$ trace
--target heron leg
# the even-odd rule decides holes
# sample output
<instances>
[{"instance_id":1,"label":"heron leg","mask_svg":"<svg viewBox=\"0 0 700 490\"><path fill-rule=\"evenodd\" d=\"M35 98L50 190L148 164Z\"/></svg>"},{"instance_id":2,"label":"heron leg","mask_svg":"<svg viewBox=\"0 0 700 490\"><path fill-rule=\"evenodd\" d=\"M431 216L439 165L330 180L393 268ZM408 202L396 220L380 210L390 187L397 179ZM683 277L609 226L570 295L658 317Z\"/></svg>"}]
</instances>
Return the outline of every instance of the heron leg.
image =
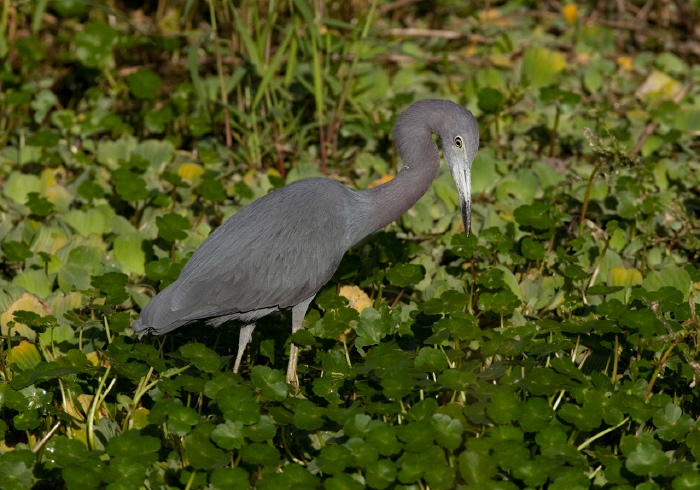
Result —
<instances>
[{"instance_id":1,"label":"heron leg","mask_svg":"<svg viewBox=\"0 0 700 490\"><path fill-rule=\"evenodd\" d=\"M293 342L291 342L290 349L290 354L286 378L286 382L298 388L299 384L296 369L297 368L299 349L297 345ZM309 305L315 296L313 296L302 302L292 308L292 335L302 327L303 321Z\"/></svg>"},{"instance_id":2,"label":"heron leg","mask_svg":"<svg viewBox=\"0 0 700 490\"><path fill-rule=\"evenodd\" d=\"M250 343L252 336L252 334L255 328L255 322L241 327L239 335L239 341L238 350L233 370L234 373L237 373L246 347Z\"/></svg>"}]
</instances>

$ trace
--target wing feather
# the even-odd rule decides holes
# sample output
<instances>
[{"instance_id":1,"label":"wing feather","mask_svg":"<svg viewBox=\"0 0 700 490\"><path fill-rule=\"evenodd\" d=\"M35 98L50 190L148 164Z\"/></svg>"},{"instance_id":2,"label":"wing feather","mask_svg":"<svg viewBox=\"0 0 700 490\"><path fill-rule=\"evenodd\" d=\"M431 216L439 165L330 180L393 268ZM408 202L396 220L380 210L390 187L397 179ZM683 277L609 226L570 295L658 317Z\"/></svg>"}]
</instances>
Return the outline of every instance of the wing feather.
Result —
<instances>
[{"instance_id":1,"label":"wing feather","mask_svg":"<svg viewBox=\"0 0 700 490\"><path fill-rule=\"evenodd\" d=\"M139 327L163 333L190 321L272 308L287 308L298 304L312 296L331 278L344 254L351 244L347 242L347 215L352 212L350 204L353 191L330 179L307 179L277 190L251 204L230 218L205 241L189 260L177 281L156 296L143 311Z\"/></svg>"}]
</instances>

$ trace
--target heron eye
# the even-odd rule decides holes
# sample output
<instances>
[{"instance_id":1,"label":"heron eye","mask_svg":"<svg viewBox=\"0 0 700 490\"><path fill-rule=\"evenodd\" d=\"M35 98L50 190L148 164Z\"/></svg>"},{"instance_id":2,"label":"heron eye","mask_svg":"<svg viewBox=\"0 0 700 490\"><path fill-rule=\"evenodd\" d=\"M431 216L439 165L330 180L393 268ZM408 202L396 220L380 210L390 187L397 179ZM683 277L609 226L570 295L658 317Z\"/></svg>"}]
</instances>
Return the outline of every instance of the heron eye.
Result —
<instances>
[{"instance_id":1,"label":"heron eye","mask_svg":"<svg viewBox=\"0 0 700 490\"><path fill-rule=\"evenodd\" d=\"M463 144L463 141L461 137L459 136L458 136L454 139L454 143L457 148L462 148Z\"/></svg>"}]
</instances>

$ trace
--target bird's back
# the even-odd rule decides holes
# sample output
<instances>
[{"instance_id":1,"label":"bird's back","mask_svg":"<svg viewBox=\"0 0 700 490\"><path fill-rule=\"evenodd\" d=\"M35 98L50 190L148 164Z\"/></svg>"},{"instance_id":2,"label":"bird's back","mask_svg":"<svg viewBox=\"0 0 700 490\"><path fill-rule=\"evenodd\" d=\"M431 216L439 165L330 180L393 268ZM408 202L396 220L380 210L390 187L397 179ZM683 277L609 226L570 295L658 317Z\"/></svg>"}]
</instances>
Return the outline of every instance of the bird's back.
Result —
<instances>
[{"instance_id":1,"label":"bird's back","mask_svg":"<svg viewBox=\"0 0 700 490\"><path fill-rule=\"evenodd\" d=\"M275 191L249 205L233 216L212 233L192 256L176 281L159 294L144 308L140 320L134 324L134 331L147 330L160 335L192 321L220 317L239 318L252 321L279 308L291 307L314 295L332 276L345 252L355 241L351 230L355 213L362 213L362 201L357 192L329 179L305 179Z\"/></svg>"}]
</instances>

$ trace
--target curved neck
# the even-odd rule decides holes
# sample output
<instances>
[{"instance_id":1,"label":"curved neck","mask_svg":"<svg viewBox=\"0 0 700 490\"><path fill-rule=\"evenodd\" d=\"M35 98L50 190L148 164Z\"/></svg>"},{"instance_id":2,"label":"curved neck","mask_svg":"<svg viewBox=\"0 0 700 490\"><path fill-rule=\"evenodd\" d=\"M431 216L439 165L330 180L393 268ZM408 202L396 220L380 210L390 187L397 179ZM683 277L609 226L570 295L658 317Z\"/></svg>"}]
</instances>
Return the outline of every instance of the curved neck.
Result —
<instances>
[{"instance_id":1,"label":"curved neck","mask_svg":"<svg viewBox=\"0 0 700 490\"><path fill-rule=\"evenodd\" d=\"M369 223L370 233L378 230L397 219L415 204L427 191L439 169L439 154L437 146L432 139L432 131L426 121L413 119L410 124L405 125L397 124L395 131L395 137L398 153L403 162L403 167L399 174L390 181L377 187L363 191L367 196L370 209ZM417 122L424 123L417 126Z\"/></svg>"}]
</instances>

